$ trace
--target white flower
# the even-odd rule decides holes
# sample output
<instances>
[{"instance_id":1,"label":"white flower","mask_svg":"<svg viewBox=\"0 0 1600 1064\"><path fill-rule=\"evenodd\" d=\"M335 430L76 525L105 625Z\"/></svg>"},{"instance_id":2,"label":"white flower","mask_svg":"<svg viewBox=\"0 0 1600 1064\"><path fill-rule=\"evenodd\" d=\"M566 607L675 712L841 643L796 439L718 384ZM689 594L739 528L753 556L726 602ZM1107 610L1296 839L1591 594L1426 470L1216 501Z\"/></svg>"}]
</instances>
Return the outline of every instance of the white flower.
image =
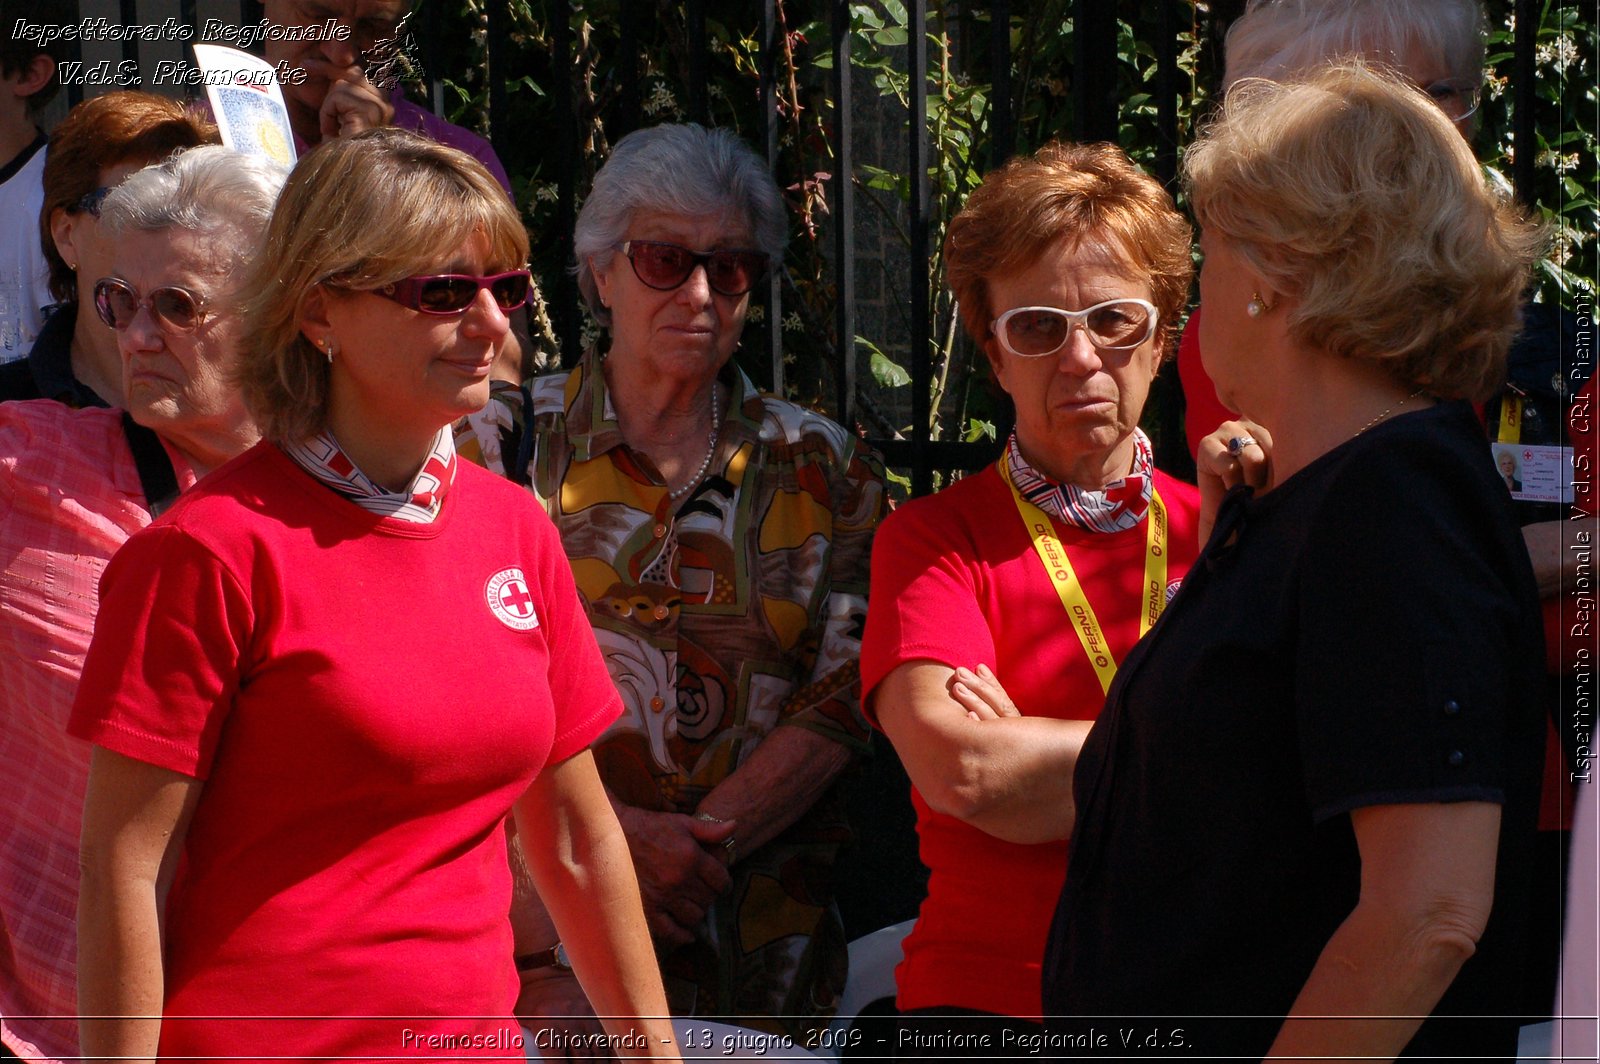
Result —
<instances>
[{"instance_id":1,"label":"white flower","mask_svg":"<svg viewBox=\"0 0 1600 1064\"><path fill-rule=\"evenodd\" d=\"M659 81L654 84L650 97L642 106L646 114L655 115L663 111L669 111L676 116L682 113L673 94L664 82Z\"/></svg>"},{"instance_id":2,"label":"white flower","mask_svg":"<svg viewBox=\"0 0 1600 1064\"><path fill-rule=\"evenodd\" d=\"M1565 266L1571 259L1575 246L1578 242L1577 234L1569 226L1563 225L1558 228L1555 234L1548 257L1552 261L1559 265Z\"/></svg>"},{"instance_id":3,"label":"white flower","mask_svg":"<svg viewBox=\"0 0 1600 1064\"><path fill-rule=\"evenodd\" d=\"M1540 66L1553 66L1557 73L1564 74L1569 65L1576 65L1579 59L1578 49L1570 35L1563 33L1556 37L1553 41L1540 44L1536 47L1536 63Z\"/></svg>"},{"instance_id":4,"label":"white flower","mask_svg":"<svg viewBox=\"0 0 1600 1064\"><path fill-rule=\"evenodd\" d=\"M1539 154L1535 161L1536 166L1552 168L1558 175L1568 173L1578 168L1579 154L1575 152L1564 155L1553 150L1545 150Z\"/></svg>"}]
</instances>

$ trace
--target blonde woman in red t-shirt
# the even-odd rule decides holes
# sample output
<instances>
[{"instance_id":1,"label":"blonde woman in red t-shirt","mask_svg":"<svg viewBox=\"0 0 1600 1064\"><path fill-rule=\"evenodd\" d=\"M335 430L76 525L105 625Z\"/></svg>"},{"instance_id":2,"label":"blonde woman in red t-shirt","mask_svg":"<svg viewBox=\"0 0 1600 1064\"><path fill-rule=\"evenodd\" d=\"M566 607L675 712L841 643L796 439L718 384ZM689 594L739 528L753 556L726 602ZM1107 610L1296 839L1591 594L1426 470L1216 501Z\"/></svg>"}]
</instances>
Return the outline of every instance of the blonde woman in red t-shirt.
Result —
<instances>
[{"instance_id":1,"label":"blonde woman in red t-shirt","mask_svg":"<svg viewBox=\"0 0 1600 1064\"><path fill-rule=\"evenodd\" d=\"M1149 442L1137 426L1153 381L1171 349L1192 275L1189 228L1162 187L1111 146L1054 144L991 173L950 225L945 260L964 324L1016 408L1015 430L1000 462L936 495L901 507L879 530L861 669L871 715L894 744L911 777L929 889L898 973L898 1005L907 1016L895 1051L905 1056L1024 1055L1040 1030L1040 966L1050 913L1065 871L1074 761L1118 663L1159 614L1196 553L1197 493L1154 469Z\"/></svg>"},{"instance_id":2,"label":"blonde woman in red t-shirt","mask_svg":"<svg viewBox=\"0 0 1600 1064\"><path fill-rule=\"evenodd\" d=\"M677 1059L660 985L626 844L586 746L620 710L553 525L521 490L455 458L450 424L488 399L490 371L508 339L508 315L528 297L527 238L514 208L484 168L462 152L385 128L326 143L300 161L284 189L250 280L240 387L265 439L198 485L158 522L132 537L105 573L101 616L68 730L95 745L85 806L79 938L83 1053L111 1057L449 1058L520 1049L506 823L514 815L519 854L597 1008L611 1018L607 1046L624 1055Z\"/></svg>"}]
</instances>

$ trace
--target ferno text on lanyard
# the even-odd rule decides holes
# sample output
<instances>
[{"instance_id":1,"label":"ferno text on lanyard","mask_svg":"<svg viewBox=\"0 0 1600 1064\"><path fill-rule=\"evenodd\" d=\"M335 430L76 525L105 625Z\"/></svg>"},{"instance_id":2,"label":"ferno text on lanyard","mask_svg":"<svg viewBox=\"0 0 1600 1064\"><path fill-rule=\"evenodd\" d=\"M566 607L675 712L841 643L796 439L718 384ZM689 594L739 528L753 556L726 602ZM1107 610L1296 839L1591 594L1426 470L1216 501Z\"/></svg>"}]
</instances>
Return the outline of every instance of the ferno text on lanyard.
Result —
<instances>
[{"instance_id":1,"label":"ferno text on lanyard","mask_svg":"<svg viewBox=\"0 0 1600 1064\"><path fill-rule=\"evenodd\" d=\"M1000 470L1035 548L1076 631L1104 691L1108 692L1117 669L1117 664L1095 613L1047 514L1023 497L1013 481L1006 463L1001 461ZM1147 529L1144 581L1145 603L1141 613L1139 632L1141 638L1153 626L1165 605L1167 577L1167 513L1158 493L1152 488L1150 512L1146 521Z\"/></svg>"}]
</instances>

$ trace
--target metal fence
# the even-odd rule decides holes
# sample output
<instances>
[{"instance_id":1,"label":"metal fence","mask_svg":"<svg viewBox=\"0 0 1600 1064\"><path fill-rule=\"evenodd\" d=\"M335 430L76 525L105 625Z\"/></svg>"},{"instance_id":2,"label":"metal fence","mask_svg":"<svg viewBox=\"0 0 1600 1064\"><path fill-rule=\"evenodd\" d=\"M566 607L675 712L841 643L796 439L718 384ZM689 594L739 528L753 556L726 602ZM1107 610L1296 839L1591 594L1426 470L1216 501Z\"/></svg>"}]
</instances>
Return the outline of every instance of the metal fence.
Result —
<instances>
[{"instance_id":1,"label":"metal fence","mask_svg":"<svg viewBox=\"0 0 1600 1064\"><path fill-rule=\"evenodd\" d=\"M836 156L828 191L835 284L832 417L847 425L856 423L858 397L856 257L857 218L850 38L852 6L849 0L814 0L825 5L831 36L833 116ZM994 445L930 439L931 356L925 339L934 328L926 284L909 284L911 429L904 437L871 439L892 466L907 469L915 495L932 490L934 470L971 470L992 459ZM1071 136L1079 140L1118 140L1119 103L1115 63L1120 5L1101 0L1075 0L1071 6L1076 45ZM1192 0L1153 0L1158 29L1150 42L1157 66L1152 91L1157 107L1156 175L1170 184L1175 177L1180 141L1176 102L1185 83L1178 61L1179 32L1199 20L1214 40L1243 6L1243 0L1214 0L1198 12ZM924 90L911 93L902 170L912 181L907 211L907 271L920 276L932 257L927 39L924 34L910 33L905 56L912 84ZM571 261L572 227L580 197L580 138L570 78L554 75L544 87L552 99L555 124L549 146L556 176L556 239L561 262ZM258 0L79 0L82 17L105 17L129 26L172 18L197 29L209 18L255 22L263 16ZM997 165L1013 152L1010 16L1012 0L987 4L987 59L992 79L987 165ZM485 0L489 135L496 145L508 143L506 83L517 75L504 54L512 22L509 0ZM779 3L759 0L761 129L758 141L775 167L778 160ZM707 0L684 0L679 9L688 42L685 82L688 118L703 121L708 113ZM1513 127L1516 144L1533 144L1534 33L1516 34L1511 80ZM562 270L545 282L563 363L578 358L582 315L572 276ZM1181 470L1187 462L1176 382L1164 373L1153 400L1160 417L1158 461ZM766 284L764 357L774 391L784 390L782 277L775 273ZM141 70L162 59L182 59L181 44L131 41L83 46L79 61L133 62ZM552 33L552 71L566 71L576 59L571 0L549 0L543 6ZM615 136L646 123L638 62L621 61L620 114L607 126ZM454 28L443 0L425 0L416 15L425 68L438 70L429 57L432 44ZM641 20L652 17L654 6L619 0L620 48L625 53L641 50ZM1533 183L1533 152L1521 152L1514 161L1513 181L1526 200ZM1539 13L1532 0L1514 0L1517 26L1537 26ZM908 25L926 25L927 0L906 3ZM68 84L67 105L97 90ZM428 86L434 111L445 106L438 80Z\"/></svg>"}]
</instances>

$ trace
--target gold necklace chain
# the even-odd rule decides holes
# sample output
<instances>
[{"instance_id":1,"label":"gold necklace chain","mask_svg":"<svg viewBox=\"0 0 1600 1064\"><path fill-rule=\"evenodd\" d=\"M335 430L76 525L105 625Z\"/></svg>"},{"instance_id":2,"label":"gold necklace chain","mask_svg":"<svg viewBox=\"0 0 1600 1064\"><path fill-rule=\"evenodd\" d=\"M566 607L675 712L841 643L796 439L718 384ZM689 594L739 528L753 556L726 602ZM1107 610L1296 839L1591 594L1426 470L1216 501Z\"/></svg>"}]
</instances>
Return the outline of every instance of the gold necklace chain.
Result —
<instances>
[{"instance_id":1,"label":"gold necklace chain","mask_svg":"<svg viewBox=\"0 0 1600 1064\"><path fill-rule=\"evenodd\" d=\"M1379 423L1397 409L1405 405L1423 393L1425 387L1418 387L1417 389L1401 400L1392 404L1355 432L1350 439L1354 439Z\"/></svg>"}]
</instances>

